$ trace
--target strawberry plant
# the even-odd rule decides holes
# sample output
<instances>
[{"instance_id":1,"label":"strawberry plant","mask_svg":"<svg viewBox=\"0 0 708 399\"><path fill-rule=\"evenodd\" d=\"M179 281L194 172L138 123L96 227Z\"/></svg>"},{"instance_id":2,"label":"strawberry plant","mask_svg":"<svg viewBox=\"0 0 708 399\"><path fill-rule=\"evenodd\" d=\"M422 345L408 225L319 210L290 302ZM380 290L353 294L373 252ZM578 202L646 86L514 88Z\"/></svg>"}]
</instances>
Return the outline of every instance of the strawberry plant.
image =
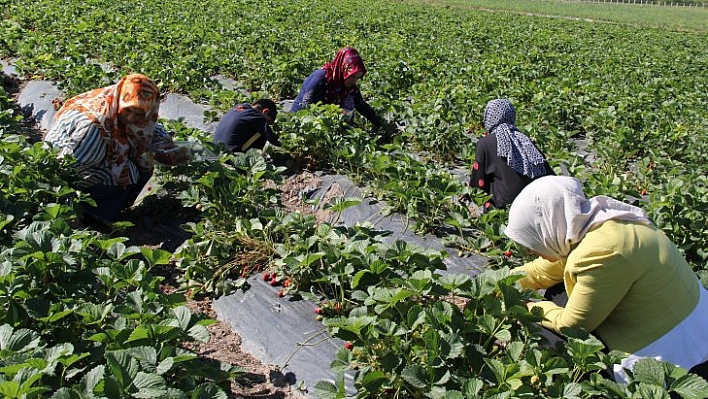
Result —
<instances>
[{"instance_id":1,"label":"strawberry plant","mask_svg":"<svg viewBox=\"0 0 708 399\"><path fill-rule=\"evenodd\" d=\"M384 286L419 270L443 269L442 254L434 251L425 251L400 241L385 245L379 232L363 226L348 228L321 224L318 226L310 225L310 229L298 234L292 234L289 241L276 247L280 257L273 262L274 266L292 279L294 286L301 290L301 294L315 299L326 297L344 305L346 309L350 308L351 291L373 285ZM340 313L339 309L335 309L335 313ZM297 218L290 221L297 222Z\"/></svg>"},{"instance_id":2,"label":"strawberry plant","mask_svg":"<svg viewBox=\"0 0 708 399\"><path fill-rule=\"evenodd\" d=\"M167 181L171 183L163 187L174 192L185 207L194 207L204 215L203 220L189 223L185 228L192 236L179 252L179 265L184 271L184 279L190 283L193 292L215 292L219 295L227 294L233 289L244 285L248 267L245 262L265 263L273 254L274 240L279 237L279 218L277 212L279 201L276 190L272 186L273 181L279 182L281 169L271 166L256 150L243 154L223 154L219 160L214 162L203 162L197 161L167 171ZM239 248L246 248L256 255L247 260L240 260L236 257Z\"/></svg>"},{"instance_id":3,"label":"strawberry plant","mask_svg":"<svg viewBox=\"0 0 708 399\"><path fill-rule=\"evenodd\" d=\"M153 269L171 262L172 254L161 249L139 248L125 245L126 238L105 236L94 231L77 228L75 206L85 199L85 195L69 187L64 176L71 176L71 159L57 160L56 154L42 143L30 145L18 136L4 135L1 158L7 177L2 186L4 202L1 210L4 221L0 246L0 341L1 356L0 388L7 395L20 397L96 395L113 397L169 395L222 395L230 389L230 380L242 373L240 368L228 365L212 365L204 363L182 346L186 341L207 341L210 336L206 327L214 322L203 315L191 314L182 295L166 295L161 288L162 278L152 274ZM47 168L61 169L66 168L68 173L47 173Z\"/></svg>"},{"instance_id":4,"label":"strawberry plant","mask_svg":"<svg viewBox=\"0 0 708 399\"><path fill-rule=\"evenodd\" d=\"M641 393L654 392L653 396L675 392L685 397L697 398L705 394L708 384L703 380L669 364L649 359L647 368L640 366L632 376L637 379L627 385L620 385L602 376L623 357L617 352L605 353L601 342L585 332L569 330L564 331L566 345L554 348L545 343L535 324L539 317L527 311L525 303L533 293L519 291L513 283L520 278L503 269L495 272L485 272L473 280L464 275L437 276L421 270L396 288L371 287L365 292L355 293L356 307L345 317L326 318L324 322L334 334L350 344L339 350L332 364L333 369L341 372L354 369L357 397L492 397L507 396L530 397L588 397L601 396L628 398ZM316 387L322 398L342 394L344 387L320 380ZM452 303L451 298L462 300L458 305Z\"/></svg>"},{"instance_id":5,"label":"strawberry plant","mask_svg":"<svg viewBox=\"0 0 708 399\"><path fill-rule=\"evenodd\" d=\"M45 143L35 143L31 145L21 136L8 134L3 136L3 141L0 145L0 173L3 177L0 187L0 211L3 217L0 223L0 242L7 241L14 230L27 226L35 215L43 215L42 208L46 209L49 214L47 221L53 217L62 216L56 223L76 218L76 206L82 201L88 200L86 194L79 193L66 184L72 173L72 161L68 158L58 161L52 150ZM56 174L46 173L46 170L61 171Z\"/></svg>"}]
</instances>

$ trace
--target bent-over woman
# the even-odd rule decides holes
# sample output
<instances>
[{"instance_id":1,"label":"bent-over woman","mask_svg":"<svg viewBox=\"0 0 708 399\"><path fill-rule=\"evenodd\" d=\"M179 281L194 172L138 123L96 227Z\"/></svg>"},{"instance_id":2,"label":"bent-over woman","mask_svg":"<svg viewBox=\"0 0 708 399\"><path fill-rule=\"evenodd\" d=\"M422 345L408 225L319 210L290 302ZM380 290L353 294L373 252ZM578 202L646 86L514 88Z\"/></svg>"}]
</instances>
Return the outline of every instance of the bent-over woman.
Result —
<instances>
[{"instance_id":1,"label":"bent-over woman","mask_svg":"<svg viewBox=\"0 0 708 399\"><path fill-rule=\"evenodd\" d=\"M157 122L159 106L159 91L157 85L145 75L132 74L124 77L116 84L82 93L64 102L55 117L55 121L44 139L58 148L60 157L69 154L75 157L79 180L75 183L75 187L88 193L96 203L97 207L85 207L86 214L103 222L117 221L122 210L131 206L153 173L155 159L163 163L174 164L188 158L183 154L172 152L155 154L155 149L173 146L171 138Z\"/></svg>"},{"instance_id":2,"label":"bent-over woman","mask_svg":"<svg viewBox=\"0 0 708 399\"><path fill-rule=\"evenodd\" d=\"M290 111L295 113L311 104L319 103L340 105L344 112L348 114L355 110L377 127L382 127L382 122L370 105L364 100L357 84L358 80L364 77L367 71L363 61L357 50L351 47L346 47L339 50L333 60L309 75L304 81Z\"/></svg>"},{"instance_id":3,"label":"bent-over woman","mask_svg":"<svg viewBox=\"0 0 708 399\"><path fill-rule=\"evenodd\" d=\"M616 381L625 381L624 367L630 369L639 358L652 357L689 369L705 378L708 358L708 293L678 249L665 234L651 223L642 209L605 196L586 198L580 181L571 177L547 176L534 181L523 189L511 206L505 235L541 257L514 270L527 274L519 283L525 288L545 289L563 281L569 298L564 308L548 301L530 303L528 308L542 308L545 318L541 325L558 332L564 327L581 328L598 336L608 349L626 352L629 356L614 369Z\"/></svg>"},{"instance_id":4,"label":"bent-over woman","mask_svg":"<svg viewBox=\"0 0 708 399\"><path fill-rule=\"evenodd\" d=\"M516 127L516 110L509 99L496 99L488 102L485 108L483 119L485 129L487 134L478 141L476 151L476 158L472 168L472 173L469 186L478 188L491 195L491 204L498 208L505 208L510 205L518 194L528 183L540 177L554 174L545 157L529 138Z\"/></svg>"}]
</instances>

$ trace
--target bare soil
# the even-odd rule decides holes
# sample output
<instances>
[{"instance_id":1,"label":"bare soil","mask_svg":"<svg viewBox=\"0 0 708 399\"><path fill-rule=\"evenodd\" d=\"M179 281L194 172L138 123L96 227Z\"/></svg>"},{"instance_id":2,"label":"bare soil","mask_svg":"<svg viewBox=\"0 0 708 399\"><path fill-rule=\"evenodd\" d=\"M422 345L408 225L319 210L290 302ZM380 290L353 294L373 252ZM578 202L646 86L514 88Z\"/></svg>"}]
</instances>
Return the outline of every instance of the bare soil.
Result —
<instances>
[{"instance_id":1,"label":"bare soil","mask_svg":"<svg viewBox=\"0 0 708 399\"><path fill-rule=\"evenodd\" d=\"M241 337L234 331L228 323L221 321L207 327L211 334L211 338L208 343L195 342L189 343L186 347L196 353L205 360L216 360L239 366L247 371L242 377L231 382L231 398L292 399L307 398L306 394L297 390L297 387L290 385L281 371L274 365L264 364L250 354L241 349ZM212 307L212 301L209 297L199 299L188 299L187 306L195 313L203 313L214 319L218 318ZM175 288L167 286L162 288L168 291Z\"/></svg>"},{"instance_id":2,"label":"bare soil","mask_svg":"<svg viewBox=\"0 0 708 399\"><path fill-rule=\"evenodd\" d=\"M239 366L246 370L246 374L231 383L231 398L294 399L307 398L306 393L293 386L279 369L277 365L264 364L249 353L241 349L242 338L227 322L219 321L212 305L212 299L207 297L187 299L187 306L195 313L203 313L218 322L206 328L212 333L208 343L192 342L185 346L206 361L215 360ZM129 238L128 245L148 246L173 252L190 237L180 226L187 222L195 221L199 216L197 211L183 207L174 199L156 193L145 197L141 203L126 213L126 219L136 225L119 234ZM308 214L315 214L318 220L325 220L328 216L328 212L303 203L301 193L320 187L321 179L307 171L301 171L286 179L281 186L281 201L287 209ZM179 289L177 270L160 270L166 278L162 289L166 292L173 292ZM335 189L332 194L327 193L329 197L337 194Z\"/></svg>"},{"instance_id":3,"label":"bare soil","mask_svg":"<svg viewBox=\"0 0 708 399\"><path fill-rule=\"evenodd\" d=\"M187 346L206 361L217 360L242 367L248 372L242 377L232 382L232 398L245 398L299 399L309 397L290 383L276 365L265 364L241 349L241 337L228 323L218 320L215 312L212 307L212 298L188 298L187 306L195 313L203 313L219 322L208 327L212 337L208 343L192 342ZM125 217L135 225L120 234L129 238L128 245L148 246L174 252L190 236L180 227L187 222L197 220L199 216L198 211L182 207L177 200L158 193L153 193L143 199L141 203L127 212ZM305 169L286 177L279 188L282 205L288 210L314 215L318 222L329 220L331 212L322 208L334 198L343 197L343 191L336 183L325 193L321 201L313 206L302 201L307 194L321 186L322 180L315 174ZM177 282L178 273L174 270L162 270L166 277L163 289L167 292L173 292L179 289ZM238 256L247 258L248 254L237 254Z\"/></svg>"}]
</instances>

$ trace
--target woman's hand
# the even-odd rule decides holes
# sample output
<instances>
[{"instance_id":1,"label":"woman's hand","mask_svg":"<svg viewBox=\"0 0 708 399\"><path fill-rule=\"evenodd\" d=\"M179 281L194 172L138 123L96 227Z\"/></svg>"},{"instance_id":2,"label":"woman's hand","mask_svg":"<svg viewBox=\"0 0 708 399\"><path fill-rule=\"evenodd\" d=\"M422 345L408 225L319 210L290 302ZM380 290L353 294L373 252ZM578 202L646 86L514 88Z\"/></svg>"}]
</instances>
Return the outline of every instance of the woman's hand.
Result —
<instances>
[{"instance_id":1,"label":"woman's hand","mask_svg":"<svg viewBox=\"0 0 708 399\"><path fill-rule=\"evenodd\" d=\"M187 147L181 147L176 150L173 157L173 165L176 164L185 162L191 159L191 153Z\"/></svg>"},{"instance_id":2,"label":"woman's hand","mask_svg":"<svg viewBox=\"0 0 708 399\"><path fill-rule=\"evenodd\" d=\"M179 147L172 143L164 143L166 144L161 144L159 148L154 149L155 156L155 160L161 163L169 165L174 165L188 161L191 157L190 151L188 147Z\"/></svg>"},{"instance_id":3,"label":"woman's hand","mask_svg":"<svg viewBox=\"0 0 708 399\"><path fill-rule=\"evenodd\" d=\"M532 310L534 307L538 307L541 308L538 306L538 302L534 301L529 301L526 303L527 309L530 311L528 312L532 312Z\"/></svg>"}]
</instances>

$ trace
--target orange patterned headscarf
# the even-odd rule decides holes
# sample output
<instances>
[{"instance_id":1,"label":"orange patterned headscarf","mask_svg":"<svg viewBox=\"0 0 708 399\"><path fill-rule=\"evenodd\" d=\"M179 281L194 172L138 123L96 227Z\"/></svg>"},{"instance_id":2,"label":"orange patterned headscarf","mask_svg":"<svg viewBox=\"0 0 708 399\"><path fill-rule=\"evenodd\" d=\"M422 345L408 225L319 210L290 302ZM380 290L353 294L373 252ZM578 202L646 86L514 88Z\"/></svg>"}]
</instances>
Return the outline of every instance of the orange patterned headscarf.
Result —
<instances>
[{"instance_id":1,"label":"orange patterned headscarf","mask_svg":"<svg viewBox=\"0 0 708 399\"><path fill-rule=\"evenodd\" d=\"M159 110L159 90L156 84L146 76L139 74L132 74L124 77L116 84L102 88L95 89L78 95L66 101L58 112L56 118L60 117L64 112L71 110L78 111L86 115L99 130L107 143L107 163L116 182L121 186L130 185L129 168L126 162L130 160L143 170L152 170L154 164L153 157L147 151L152 141ZM123 124L118 116L128 108L136 108L144 111L145 117L140 123L128 124Z\"/></svg>"},{"instance_id":2,"label":"orange patterned headscarf","mask_svg":"<svg viewBox=\"0 0 708 399\"><path fill-rule=\"evenodd\" d=\"M344 105L344 101L348 93L356 89L356 85L348 89L344 85L344 81L349 77L359 72L366 74L366 69L363 61L357 50L351 47L346 47L339 50L332 62L325 64L322 69L326 72L327 89L326 90L326 99L327 103Z\"/></svg>"}]
</instances>

